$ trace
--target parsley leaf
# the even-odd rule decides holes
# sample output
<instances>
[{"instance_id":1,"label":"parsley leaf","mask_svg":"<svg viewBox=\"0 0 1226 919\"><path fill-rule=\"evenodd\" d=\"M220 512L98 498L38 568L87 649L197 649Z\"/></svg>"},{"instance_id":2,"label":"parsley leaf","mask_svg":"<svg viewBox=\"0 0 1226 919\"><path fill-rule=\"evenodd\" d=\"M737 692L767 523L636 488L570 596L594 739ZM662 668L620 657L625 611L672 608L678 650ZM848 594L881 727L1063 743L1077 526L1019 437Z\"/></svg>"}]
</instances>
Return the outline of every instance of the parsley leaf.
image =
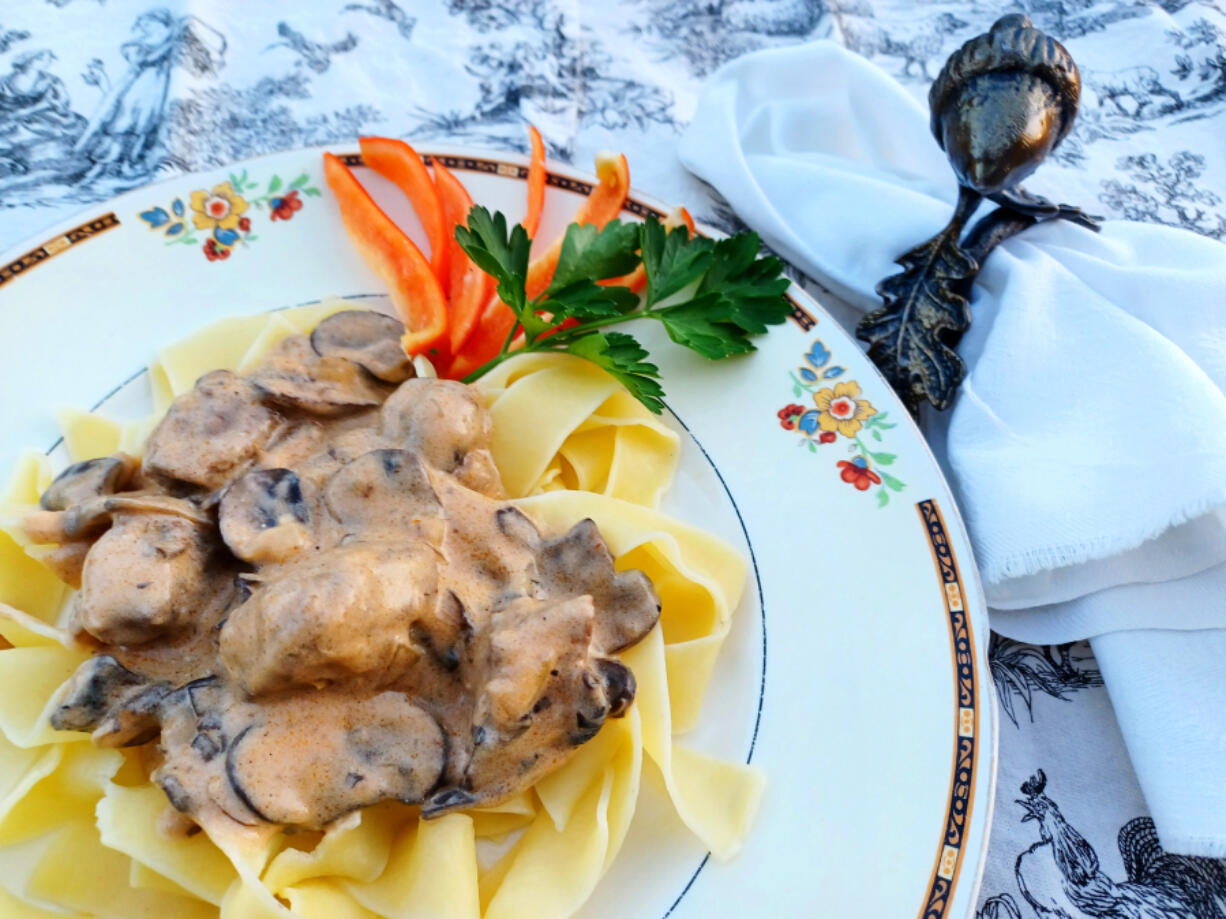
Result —
<instances>
[{"instance_id":1,"label":"parsley leaf","mask_svg":"<svg viewBox=\"0 0 1226 919\"><path fill-rule=\"evenodd\" d=\"M730 323L749 335L761 335L768 326L777 326L791 315L792 307L785 296L788 282L783 274L783 263L773 255L758 258L761 242L756 233L740 233L715 243L715 259L698 288L698 297L706 293L719 293L722 302L713 319Z\"/></svg>"},{"instance_id":2,"label":"parsley leaf","mask_svg":"<svg viewBox=\"0 0 1226 919\"><path fill-rule=\"evenodd\" d=\"M664 408L658 368L647 360L648 352L630 335L605 328L642 317L661 322L672 341L713 360L756 350L749 337L786 320L792 309L784 295L789 282L781 276L783 263L775 257L759 258L760 240L755 233L742 234L718 241L693 235L683 226L669 230L653 216L640 225L612 221L603 228L573 224L566 230L549 287L531 302L526 297L529 240L520 225L508 232L505 216L475 206L469 214L468 227L456 227L456 239L472 260L497 280L499 297L513 308L524 334L519 350L568 352L593 362L610 373L650 410L658 414ZM626 276L641 260L646 282L646 300L627 287L596 282ZM514 328L499 353L464 378L470 383L510 356Z\"/></svg>"},{"instance_id":3,"label":"parsley leaf","mask_svg":"<svg viewBox=\"0 0 1226 919\"><path fill-rule=\"evenodd\" d=\"M455 238L467 255L484 271L498 281L498 291L500 298L518 312L522 311L526 298L524 284L527 273L531 241L523 227L517 223L508 236L506 217L500 211L493 215L483 206L474 206L468 214L467 227L458 224L455 229Z\"/></svg>"},{"instance_id":4,"label":"parsley leaf","mask_svg":"<svg viewBox=\"0 0 1226 919\"><path fill-rule=\"evenodd\" d=\"M705 272L692 298L681 303L650 310L646 314L663 323L671 339L710 359L719 359L756 350L747 336L767 332L767 326L784 322L792 310L784 295L789 282L781 275L783 263L775 257L758 258L760 244L756 233L745 233L713 243ZM687 257L682 249L673 264L680 264ZM650 266L652 257L644 250L645 265Z\"/></svg>"},{"instance_id":5,"label":"parsley leaf","mask_svg":"<svg viewBox=\"0 0 1226 919\"><path fill-rule=\"evenodd\" d=\"M731 312L730 306L719 294L708 293L682 304L657 311L652 314L661 321L672 340L710 359L719 359L756 350L742 329L725 319Z\"/></svg>"},{"instance_id":6,"label":"parsley leaf","mask_svg":"<svg viewBox=\"0 0 1226 919\"><path fill-rule=\"evenodd\" d=\"M650 410L658 415L665 408L662 399L664 392L658 381L659 371L656 365L643 361L649 354L632 336L618 332L594 332L569 343L567 350L596 364L610 373Z\"/></svg>"},{"instance_id":7,"label":"parsley leaf","mask_svg":"<svg viewBox=\"0 0 1226 919\"><path fill-rule=\"evenodd\" d=\"M601 229L591 224L570 224L565 233L557 265L549 289L550 293L581 280L602 280L621 276L633 270L640 262L636 252L639 242L639 230L635 224L623 224L618 220L612 220Z\"/></svg>"},{"instance_id":8,"label":"parsley leaf","mask_svg":"<svg viewBox=\"0 0 1226 919\"><path fill-rule=\"evenodd\" d=\"M620 286L599 285L589 279L576 281L549 294L546 299L534 305L540 309L551 314L556 322L569 318L584 321L612 318L634 310L640 303L639 296L628 288Z\"/></svg>"},{"instance_id":9,"label":"parsley leaf","mask_svg":"<svg viewBox=\"0 0 1226 919\"><path fill-rule=\"evenodd\" d=\"M757 233L750 231L719 240L715 245L715 259L700 286L700 292L722 288L730 281L751 267L761 246L760 239Z\"/></svg>"},{"instance_id":10,"label":"parsley leaf","mask_svg":"<svg viewBox=\"0 0 1226 919\"><path fill-rule=\"evenodd\" d=\"M687 226L679 226L668 231L654 216L650 216L640 225L642 258L647 279L647 305L651 306L676 293L699 278L712 267L715 245L712 240L701 237L690 238Z\"/></svg>"},{"instance_id":11,"label":"parsley leaf","mask_svg":"<svg viewBox=\"0 0 1226 919\"><path fill-rule=\"evenodd\" d=\"M760 239L756 233L749 232L723 239L716 243L712 265L698 288L697 297L709 292L718 292L724 302L719 311L719 320L731 323L747 333L761 334L767 331L767 326L784 322L792 310L784 295L789 283L781 274L784 266L781 260L773 256L758 258Z\"/></svg>"}]
</instances>

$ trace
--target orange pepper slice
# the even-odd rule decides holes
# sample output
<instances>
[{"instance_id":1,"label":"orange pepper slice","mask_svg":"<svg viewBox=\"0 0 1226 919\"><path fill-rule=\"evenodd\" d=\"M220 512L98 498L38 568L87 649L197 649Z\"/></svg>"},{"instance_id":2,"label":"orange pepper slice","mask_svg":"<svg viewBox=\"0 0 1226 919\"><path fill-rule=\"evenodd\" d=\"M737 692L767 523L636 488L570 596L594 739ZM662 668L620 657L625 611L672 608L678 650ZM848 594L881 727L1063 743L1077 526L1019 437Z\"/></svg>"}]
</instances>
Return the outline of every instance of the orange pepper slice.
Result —
<instances>
[{"instance_id":1,"label":"orange pepper slice","mask_svg":"<svg viewBox=\"0 0 1226 919\"><path fill-rule=\"evenodd\" d=\"M451 231L453 224L446 221L442 202L423 160L413 147L401 140L381 137L361 137L359 141L364 163L399 187L409 200L426 233L430 248L430 265L445 295L449 293L450 285L449 263L452 239Z\"/></svg>"},{"instance_id":2,"label":"orange pepper slice","mask_svg":"<svg viewBox=\"0 0 1226 919\"><path fill-rule=\"evenodd\" d=\"M417 355L442 342L445 346L448 326L446 300L428 261L415 244L386 214L374 201L349 168L331 153L323 153L325 180L338 200L343 225L348 235L365 262L381 279L388 288L391 299L407 328L401 341L407 354Z\"/></svg>"},{"instance_id":3,"label":"orange pepper slice","mask_svg":"<svg viewBox=\"0 0 1226 919\"><path fill-rule=\"evenodd\" d=\"M535 126L529 125L531 153L527 183L527 213L522 223L529 237L535 238L543 209L546 177L545 160L545 150L541 134Z\"/></svg>"},{"instance_id":4,"label":"orange pepper slice","mask_svg":"<svg viewBox=\"0 0 1226 919\"><path fill-rule=\"evenodd\" d=\"M513 311L495 297L487 306L479 322L469 335L462 353L458 353L443 376L449 379L462 379L498 355L517 320Z\"/></svg>"},{"instance_id":5,"label":"orange pepper slice","mask_svg":"<svg viewBox=\"0 0 1226 919\"><path fill-rule=\"evenodd\" d=\"M629 169L627 160L624 154L601 153L596 156L596 170L599 182L582 204L571 222L582 225L593 224L601 229L619 215L627 197L629 189ZM560 237L539 257L530 264L526 284L527 297L531 300L541 294L550 284L560 256L563 241Z\"/></svg>"},{"instance_id":6,"label":"orange pepper slice","mask_svg":"<svg viewBox=\"0 0 1226 919\"><path fill-rule=\"evenodd\" d=\"M450 257L450 305L449 328L451 354L458 354L475 327L494 290L494 280L469 258L452 235L450 242L452 250ZM443 208L446 225L451 228L460 225L467 226L467 217L473 205L471 197L461 182L437 159L434 164L435 182Z\"/></svg>"},{"instance_id":7,"label":"orange pepper slice","mask_svg":"<svg viewBox=\"0 0 1226 919\"><path fill-rule=\"evenodd\" d=\"M629 167L625 155L601 153L596 156L596 170L599 181L572 219L574 223L595 225L602 228L620 213L629 191ZM454 379L463 378L496 356L517 321L513 311L495 298L487 306L477 327L470 336L462 354L457 354L446 375ZM563 239L558 239L537 259L530 263L525 287L528 298L533 299L548 287L557 266Z\"/></svg>"}]
</instances>

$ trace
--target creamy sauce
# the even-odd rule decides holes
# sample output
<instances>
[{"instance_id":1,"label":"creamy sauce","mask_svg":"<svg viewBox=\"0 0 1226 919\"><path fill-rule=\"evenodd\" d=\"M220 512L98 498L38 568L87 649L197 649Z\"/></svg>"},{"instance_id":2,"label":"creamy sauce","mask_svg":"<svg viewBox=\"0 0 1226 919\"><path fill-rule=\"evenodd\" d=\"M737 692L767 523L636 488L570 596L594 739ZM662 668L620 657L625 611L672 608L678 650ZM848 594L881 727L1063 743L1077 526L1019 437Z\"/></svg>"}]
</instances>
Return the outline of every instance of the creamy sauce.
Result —
<instances>
[{"instance_id":1,"label":"creamy sauce","mask_svg":"<svg viewBox=\"0 0 1226 919\"><path fill-rule=\"evenodd\" d=\"M489 451L490 419L468 386L450 381L416 379L398 344L402 326L379 313L348 312L326 319L312 335L288 338L248 377L215 370L177 400L149 439L143 465L121 455L77 464L61 474L25 525L32 539L61 547L53 555L62 578L80 588L73 611L76 633L98 649L71 680L52 722L58 728L90 731L99 745L157 744L154 775L174 807L201 823L318 828L357 808L388 799L420 804L426 817L511 796L555 769L634 699L634 677L612 654L642 638L658 619L658 598L641 571L617 572L595 525L586 520L564 534L546 535L506 501Z\"/></svg>"}]
</instances>

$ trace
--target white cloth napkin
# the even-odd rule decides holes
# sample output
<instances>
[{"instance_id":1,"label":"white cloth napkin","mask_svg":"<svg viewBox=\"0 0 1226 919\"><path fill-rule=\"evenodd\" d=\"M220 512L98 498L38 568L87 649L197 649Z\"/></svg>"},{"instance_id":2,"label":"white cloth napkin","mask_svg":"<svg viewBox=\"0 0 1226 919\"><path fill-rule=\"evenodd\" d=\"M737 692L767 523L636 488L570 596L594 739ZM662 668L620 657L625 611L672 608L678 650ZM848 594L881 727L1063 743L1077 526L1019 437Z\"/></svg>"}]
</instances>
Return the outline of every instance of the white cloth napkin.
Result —
<instances>
[{"instance_id":1,"label":"white cloth napkin","mask_svg":"<svg viewBox=\"0 0 1226 919\"><path fill-rule=\"evenodd\" d=\"M973 541L997 631L1022 641L1052 643L1110 634L1094 645L1161 839L1167 850L1226 857L1226 678L1219 656L1191 652L1225 640L1226 630L1226 246L1192 233L1149 224L1109 221L1098 234L1064 222L1041 225L1005 243L988 258L972 293L973 324L959 348L970 369L952 409L930 420L928 434L956 492ZM875 284L898 270L892 259L945 226L956 192L952 173L928 129L928 114L900 85L869 62L827 41L739 57L711 77L679 149L683 165L718 189L769 245L860 311L877 307Z\"/></svg>"}]
</instances>

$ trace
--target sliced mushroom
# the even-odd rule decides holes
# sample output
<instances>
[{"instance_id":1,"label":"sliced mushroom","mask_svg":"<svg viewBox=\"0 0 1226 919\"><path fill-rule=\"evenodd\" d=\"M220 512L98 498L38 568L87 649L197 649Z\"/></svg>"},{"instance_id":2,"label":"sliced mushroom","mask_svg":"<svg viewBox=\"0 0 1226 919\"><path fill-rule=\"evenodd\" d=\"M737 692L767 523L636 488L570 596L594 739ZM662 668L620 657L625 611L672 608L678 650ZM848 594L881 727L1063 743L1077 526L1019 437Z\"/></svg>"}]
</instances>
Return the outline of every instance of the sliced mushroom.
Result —
<instances>
[{"instance_id":1,"label":"sliced mushroom","mask_svg":"<svg viewBox=\"0 0 1226 919\"><path fill-rule=\"evenodd\" d=\"M156 514L177 517L203 527L211 527L211 517L193 502L161 494L141 493L127 493L119 495L102 495L87 498L63 511L40 511L29 514L22 524L31 541L41 544L62 543L92 538L109 526L116 515Z\"/></svg>"},{"instance_id":2,"label":"sliced mushroom","mask_svg":"<svg viewBox=\"0 0 1226 919\"><path fill-rule=\"evenodd\" d=\"M113 456L92 459L72 464L63 470L52 482L41 496L40 505L45 511L61 511L90 497L113 494L121 490L126 486L137 466L137 460L125 454L117 454Z\"/></svg>"},{"instance_id":3,"label":"sliced mushroom","mask_svg":"<svg viewBox=\"0 0 1226 919\"><path fill-rule=\"evenodd\" d=\"M235 473L255 459L274 431L277 419L273 412L260 401L260 391L248 381L226 370L218 370L201 377L191 391L177 398L162 421L153 431L146 444L144 469L151 474L212 489L224 485Z\"/></svg>"},{"instance_id":4,"label":"sliced mushroom","mask_svg":"<svg viewBox=\"0 0 1226 919\"><path fill-rule=\"evenodd\" d=\"M203 826L222 815L240 824L255 827L262 822L233 790L225 775L225 754L233 737L258 717L258 709L237 699L227 684L216 677L206 677L192 682L168 694L161 707L161 729L158 745L163 760L150 778L164 789L170 804Z\"/></svg>"},{"instance_id":5,"label":"sliced mushroom","mask_svg":"<svg viewBox=\"0 0 1226 919\"><path fill-rule=\"evenodd\" d=\"M111 655L100 655L83 663L65 685L62 701L50 718L52 726L60 730L92 731L93 743L103 747L118 747L142 744L152 740L158 734L160 705L172 688L166 682L155 682L126 668Z\"/></svg>"},{"instance_id":6,"label":"sliced mushroom","mask_svg":"<svg viewBox=\"0 0 1226 919\"><path fill-rule=\"evenodd\" d=\"M525 716L530 713L554 671L581 669L590 648L595 612L590 597L574 597L550 604L526 598L514 601L493 615L490 622L484 687L477 704L478 718L483 716L491 727L504 731L518 727Z\"/></svg>"},{"instance_id":7,"label":"sliced mushroom","mask_svg":"<svg viewBox=\"0 0 1226 919\"><path fill-rule=\"evenodd\" d=\"M376 377L390 383L399 383L414 376L413 362L402 347L401 339L405 332L404 324L392 317L375 311L355 310L337 313L323 320L310 335L311 348L321 357L337 357L349 360L363 367Z\"/></svg>"},{"instance_id":8,"label":"sliced mushroom","mask_svg":"<svg viewBox=\"0 0 1226 919\"><path fill-rule=\"evenodd\" d=\"M281 562L306 548L312 540L308 528L310 516L298 476L289 469L263 469L248 473L235 481L227 488L221 500L218 513L220 532L225 543L238 558L253 563Z\"/></svg>"},{"instance_id":9,"label":"sliced mushroom","mask_svg":"<svg viewBox=\"0 0 1226 919\"><path fill-rule=\"evenodd\" d=\"M126 513L116 515L114 524L89 551L82 574L82 588L74 600L74 620L79 627L103 642L121 645L134 645L182 632L217 587L207 570L213 545L206 529L181 517L151 513Z\"/></svg>"},{"instance_id":10,"label":"sliced mushroom","mask_svg":"<svg viewBox=\"0 0 1226 919\"><path fill-rule=\"evenodd\" d=\"M452 671L458 667L461 657L461 645L471 632L471 626L462 602L453 590L438 591L436 604L410 626L410 635L415 644L427 650L445 670Z\"/></svg>"},{"instance_id":11,"label":"sliced mushroom","mask_svg":"<svg viewBox=\"0 0 1226 919\"><path fill-rule=\"evenodd\" d=\"M306 339L290 338L281 344L248 379L259 391L263 399L277 405L300 409L317 415L332 416L382 405L387 395L387 389L359 365L342 357L317 355Z\"/></svg>"},{"instance_id":12,"label":"sliced mushroom","mask_svg":"<svg viewBox=\"0 0 1226 919\"><path fill-rule=\"evenodd\" d=\"M66 528L66 511L44 511L40 510L28 513L22 521L22 527L26 536L32 543L40 545L62 544L71 541L74 537L68 535Z\"/></svg>"},{"instance_id":13,"label":"sliced mushroom","mask_svg":"<svg viewBox=\"0 0 1226 919\"><path fill-rule=\"evenodd\" d=\"M641 640L659 620L660 600L647 576L638 570L615 571L612 557L595 523L587 518L562 536L543 543L538 559L541 585L549 596L590 594L597 610L593 647L606 654L616 652Z\"/></svg>"},{"instance_id":14,"label":"sliced mushroom","mask_svg":"<svg viewBox=\"0 0 1226 919\"><path fill-rule=\"evenodd\" d=\"M623 717L633 702L637 691L637 683L632 671L619 661L611 658L600 658L596 660L596 668L604 683L604 693L609 706L608 717L615 718Z\"/></svg>"},{"instance_id":15,"label":"sliced mushroom","mask_svg":"<svg viewBox=\"0 0 1226 919\"><path fill-rule=\"evenodd\" d=\"M246 726L234 739L226 753L226 776L233 790L253 813L270 822L297 827L318 828L353 810L388 798L418 804L435 785L443 768L445 753L442 731L430 715L399 692L385 692L361 701L319 693L295 701L292 705L266 708L262 719ZM329 707L344 706L345 718L339 718Z\"/></svg>"},{"instance_id":16,"label":"sliced mushroom","mask_svg":"<svg viewBox=\"0 0 1226 919\"><path fill-rule=\"evenodd\" d=\"M192 681L168 694L162 706L163 723L172 727L163 729L162 746L167 747L175 742L184 742L184 720L191 736L190 747L204 763L209 763L228 746L225 718L226 712L239 710L242 706L217 675L209 675ZM167 737L168 732L179 735Z\"/></svg>"},{"instance_id":17,"label":"sliced mushroom","mask_svg":"<svg viewBox=\"0 0 1226 919\"><path fill-rule=\"evenodd\" d=\"M463 461L452 473L457 480L467 488L493 498L501 498L505 495L500 474L489 449L477 449L468 451Z\"/></svg>"},{"instance_id":18,"label":"sliced mushroom","mask_svg":"<svg viewBox=\"0 0 1226 919\"><path fill-rule=\"evenodd\" d=\"M507 506L498 509L495 513L495 521L498 528L501 533L511 539L535 550L541 545L540 533L534 522L518 508L513 506Z\"/></svg>"},{"instance_id":19,"label":"sliced mushroom","mask_svg":"<svg viewBox=\"0 0 1226 919\"><path fill-rule=\"evenodd\" d=\"M93 731L113 707L117 706L123 699L146 688L150 680L129 670L110 655L97 655L83 662L65 684L61 702L49 719L56 730Z\"/></svg>"},{"instance_id":20,"label":"sliced mushroom","mask_svg":"<svg viewBox=\"0 0 1226 919\"><path fill-rule=\"evenodd\" d=\"M347 361L341 364L339 359L325 359L321 361L335 361L328 380L290 372L256 372L251 379L266 400L278 405L301 409L318 415L335 415L380 405L383 400L383 393L368 383L361 368Z\"/></svg>"},{"instance_id":21,"label":"sliced mushroom","mask_svg":"<svg viewBox=\"0 0 1226 919\"><path fill-rule=\"evenodd\" d=\"M145 514L175 517L199 527L210 528L213 523L211 516L192 501L158 494L125 494L113 496L103 496L85 501L65 511L65 529L70 537L79 536L95 528L100 520L113 519L117 514L134 515Z\"/></svg>"},{"instance_id":22,"label":"sliced mushroom","mask_svg":"<svg viewBox=\"0 0 1226 919\"><path fill-rule=\"evenodd\" d=\"M292 468L301 476L301 466L331 448L330 444L325 447L325 440L332 432L318 418L296 418L283 420L261 452L260 465L264 468Z\"/></svg>"},{"instance_id":23,"label":"sliced mushroom","mask_svg":"<svg viewBox=\"0 0 1226 919\"><path fill-rule=\"evenodd\" d=\"M119 705L113 707L95 729L92 735L93 742L100 747L120 747L140 745L157 738L160 728L160 712L162 704L173 688L167 682L157 682L125 698Z\"/></svg>"},{"instance_id":24,"label":"sliced mushroom","mask_svg":"<svg viewBox=\"0 0 1226 919\"><path fill-rule=\"evenodd\" d=\"M324 502L332 516L346 528L365 533L371 538L387 538L389 534L398 534L398 540L415 535L438 541L443 533L442 507L420 456L410 450L380 449L365 454L343 466L333 474L324 486Z\"/></svg>"},{"instance_id":25,"label":"sliced mushroom","mask_svg":"<svg viewBox=\"0 0 1226 919\"><path fill-rule=\"evenodd\" d=\"M473 806L480 800L476 795L469 791L456 787L446 787L430 796L422 805L422 816L428 819L443 815L449 812Z\"/></svg>"}]
</instances>

